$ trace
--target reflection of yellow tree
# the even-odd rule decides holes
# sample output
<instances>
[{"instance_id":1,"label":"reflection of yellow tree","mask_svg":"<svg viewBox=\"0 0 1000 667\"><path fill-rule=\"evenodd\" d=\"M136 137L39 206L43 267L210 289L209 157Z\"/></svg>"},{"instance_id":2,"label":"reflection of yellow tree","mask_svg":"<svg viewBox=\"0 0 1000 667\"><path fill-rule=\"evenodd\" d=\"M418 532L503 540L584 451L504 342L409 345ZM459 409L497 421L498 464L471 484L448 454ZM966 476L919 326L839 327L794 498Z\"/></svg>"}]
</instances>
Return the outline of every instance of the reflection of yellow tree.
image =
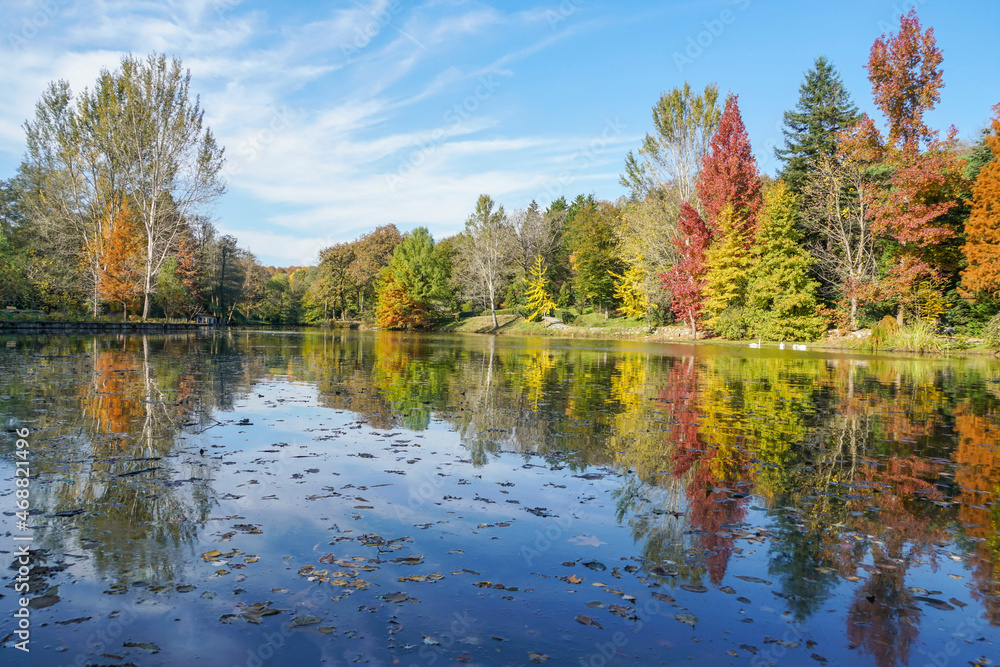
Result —
<instances>
[{"instance_id":1,"label":"reflection of yellow tree","mask_svg":"<svg viewBox=\"0 0 1000 667\"><path fill-rule=\"evenodd\" d=\"M550 372L556 367L555 358L546 347L542 349L533 349L525 355L523 372L524 380L524 386L528 394L528 399L534 409L537 413L539 403L544 394L544 388L549 379Z\"/></svg>"}]
</instances>

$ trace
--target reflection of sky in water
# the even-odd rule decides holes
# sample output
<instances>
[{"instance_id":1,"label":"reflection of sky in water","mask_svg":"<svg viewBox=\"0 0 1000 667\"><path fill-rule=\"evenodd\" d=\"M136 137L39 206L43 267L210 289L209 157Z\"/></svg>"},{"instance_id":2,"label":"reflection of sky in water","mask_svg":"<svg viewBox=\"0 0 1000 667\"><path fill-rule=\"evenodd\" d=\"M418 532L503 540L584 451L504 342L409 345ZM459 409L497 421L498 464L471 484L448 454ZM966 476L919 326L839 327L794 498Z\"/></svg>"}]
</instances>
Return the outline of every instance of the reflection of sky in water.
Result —
<instances>
[{"instance_id":1,"label":"reflection of sky in water","mask_svg":"<svg viewBox=\"0 0 1000 667\"><path fill-rule=\"evenodd\" d=\"M279 664L368 661L374 664L528 664L530 653L550 656L550 664L641 664L692 660L697 664L782 663L816 656L837 664L933 663L940 650L967 662L992 653L997 631L983 619L994 545L992 460L997 444L995 365L887 360L875 369L838 359L783 357L701 348L698 357L675 358L622 344L552 342L541 350L523 340L435 339L251 335L241 339L94 344L89 340L7 350L4 412L23 419L45 405L32 437L41 477L33 481L34 522L51 568L36 584L57 586L58 603L33 611L32 665L135 660L138 664ZM256 617L250 604L267 602L281 613ZM28 386L10 379L29 366L38 369ZM347 587L307 580L321 569ZM0 498L13 506L9 473ZM16 532L7 507L0 528ZM9 615L0 625L4 636L14 627Z\"/></svg>"}]
</instances>

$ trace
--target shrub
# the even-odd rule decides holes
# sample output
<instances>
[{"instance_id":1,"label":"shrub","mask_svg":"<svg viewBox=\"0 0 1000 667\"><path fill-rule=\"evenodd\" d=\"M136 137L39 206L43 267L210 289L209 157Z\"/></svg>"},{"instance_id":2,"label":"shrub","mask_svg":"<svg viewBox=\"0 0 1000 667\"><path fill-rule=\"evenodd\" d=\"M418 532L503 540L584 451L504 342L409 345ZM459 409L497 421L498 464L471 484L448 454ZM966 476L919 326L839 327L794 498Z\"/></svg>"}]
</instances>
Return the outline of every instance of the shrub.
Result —
<instances>
[{"instance_id":1,"label":"shrub","mask_svg":"<svg viewBox=\"0 0 1000 667\"><path fill-rule=\"evenodd\" d=\"M750 329L750 324L747 310L740 307L729 307L722 311L715 319L713 329L716 335L732 340L741 340L746 338Z\"/></svg>"},{"instance_id":2,"label":"shrub","mask_svg":"<svg viewBox=\"0 0 1000 667\"><path fill-rule=\"evenodd\" d=\"M985 344L991 349L996 350L1000 350L1000 312L989 320L983 330L982 335Z\"/></svg>"}]
</instances>

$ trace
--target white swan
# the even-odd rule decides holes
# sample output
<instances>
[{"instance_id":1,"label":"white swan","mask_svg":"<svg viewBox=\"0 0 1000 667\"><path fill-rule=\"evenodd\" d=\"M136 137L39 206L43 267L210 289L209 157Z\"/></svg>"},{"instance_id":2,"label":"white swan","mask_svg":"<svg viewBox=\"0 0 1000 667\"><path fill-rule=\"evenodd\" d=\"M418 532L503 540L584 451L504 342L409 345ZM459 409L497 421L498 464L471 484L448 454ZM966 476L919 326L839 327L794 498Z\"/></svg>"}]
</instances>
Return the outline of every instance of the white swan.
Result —
<instances>
[{"instance_id":1,"label":"white swan","mask_svg":"<svg viewBox=\"0 0 1000 667\"><path fill-rule=\"evenodd\" d=\"M806 351L807 347L806 345L802 344L793 344L793 350L800 351Z\"/></svg>"},{"instance_id":2,"label":"white swan","mask_svg":"<svg viewBox=\"0 0 1000 667\"><path fill-rule=\"evenodd\" d=\"M785 343L783 342L782 341L779 345L779 349L782 350L786 349L785 348Z\"/></svg>"},{"instance_id":3,"label":"white swan","mask_svg":"<svg viewBox=\"0 0 1000 667\"><path fill-rule=\"evenodd\" d=\"M759 349L761 346L761 338L760 340L759 338L757 343L751 343L750 342L749 347L755 349Z\"/></svg>"}]
</instances>

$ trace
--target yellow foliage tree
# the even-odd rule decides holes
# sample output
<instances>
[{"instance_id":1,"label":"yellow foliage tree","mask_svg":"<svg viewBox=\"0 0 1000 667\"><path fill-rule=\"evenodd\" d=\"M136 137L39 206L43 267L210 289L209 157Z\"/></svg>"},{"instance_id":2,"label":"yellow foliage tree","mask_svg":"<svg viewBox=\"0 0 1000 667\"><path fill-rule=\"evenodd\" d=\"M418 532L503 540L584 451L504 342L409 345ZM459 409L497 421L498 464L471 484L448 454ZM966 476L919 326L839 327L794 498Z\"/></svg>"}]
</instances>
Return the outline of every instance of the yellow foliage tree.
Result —
<instances>
[{"instance_id":1,"label":"yellow foliage tree","mask_svg":"<svg viewBox=\"0 0 1000 667\"><path fill-rule=\"evenodd\" d=\"M646 274L643 255L637 255L628 260L628 267L621 276L609 270L610 274L614 280L614 297L621 301L622 305L618 309L618 313L624 317L635 319L645 317L650 307L647 290L645 286Z\"/></svg>"},{"instance_id":2,"label":"yellow foliage tree","mask_svg":"<svg viewBox=\"0 0 1000 667\"><path fill-rule=\"evenodd\" d=\"M529 272L529 276L524 279L528 287L525 295L527 300L527 308L531 311L527 319L532 322L549 314L555 309L556 305L548 291L548 280L546 276L547 270L543 265L541 255L538 255L532 268Z\"/></svg>"}]
</instances>

